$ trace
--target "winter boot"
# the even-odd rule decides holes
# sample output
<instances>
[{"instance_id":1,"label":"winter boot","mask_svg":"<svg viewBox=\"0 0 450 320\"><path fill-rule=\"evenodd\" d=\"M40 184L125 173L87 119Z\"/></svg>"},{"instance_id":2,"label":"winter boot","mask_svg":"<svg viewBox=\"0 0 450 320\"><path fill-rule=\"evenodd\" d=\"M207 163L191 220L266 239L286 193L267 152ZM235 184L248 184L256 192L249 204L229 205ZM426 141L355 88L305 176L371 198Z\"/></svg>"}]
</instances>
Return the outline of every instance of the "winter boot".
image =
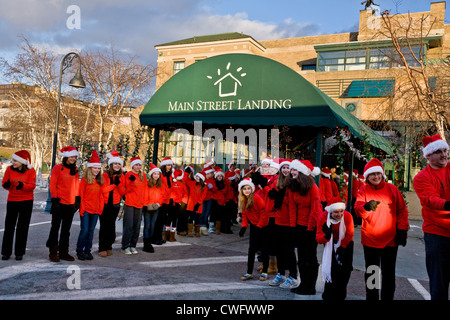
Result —
<instances>
[{"instance_id":1,"label":"winter boot","mask_svg":"<svg viewBox=\"0 0 450 320\"><path fill-rule=\"evenodd\" d=\"M58 246L53 246L49 248L49 258L51 262L60 262L60 259L58 253Z\"/></svg>"},{"instance_id":2,"label":"winter boot","mask_svg":"<svg viewBox=\"0 0 450 320\"><path fill-rule=\"evenodd\" d=\"M301 282L299 286L295 289L292 290L297 294L306 295L315 295L316 293L316 283L318 274L318 270L319 266L318 264L314 265L309 265L299 266L299 269L301 277ZM303 270L303 274L302 276L302 272ZM302 285L303 282L303 287Z\"/></svg>"},{"instance_id":3,"label":"winter boot","mask_svg":"<svg viewBox=\"0 0 450 320\"><path fill-rule=\"evenodd\" d=\"M208 236L208 232L207 227L200 227L200 231L201 235L206 236Z\"/></svg>"},{"instance_id":4,"label":"winter boot","mask_svg":"<svg viewBox=\"0 0 450 320\"><path fill-rule=\"evenodd\" d=\"M216 221L215 226L215 232L218 236L221 232L220 233L221 228L221 221Z\"/></svg>"},{"instance_id":5,"label":"winter boot","mask_svg":"<svg viewBox=\"0 0 450 320\"><path fill-rule=\"evenodd\" d=\"M171 242L175 242L177 241L175 237L175 231L170 231L169 241Z\"/></svg>"},{"instance_id":6,"label":"winter boot","mask_svg":"<svg viewBox=\"0 0 450 320\"><path fill-rule=\"evenodd\" d=\"M276 256L270 256L269 263L268 272L266 273L273 275L274 275L278 274L277 261Z\"/></svg>"},{"instance_id":7,"label":"winter boot","mask_svg":"<svg viewBox=\"0 0 450 320\"><path fill-rule=\"evenodd\" d=\"M163 236L163 240L165 241L169 241L170 237L170 229L166 229Z\"/></svg>"},{"instance_id":8,"label":"winter boot","mask_svg":"<svg viewBox=\"0 0 450 320\"><path fill-rule=\"evenodd\" d=\"M209 222L209 228L208 232L211 233L215 233L214 224L214 222Z\"/></svg>"},{"instance_id":9,"label":"winter boot","mask_svg":"<svg viewBox=\"0 0 450 320\"><path fill-rule=\"evenodd\" d=\"M186 234L190 237L193 237L193 232L194 226L191 222L189 225L188 223L188 234Z\"/></svg>"},{"instance_id":10,"label":"winter boot","mask_svg":"<svg viewBox=\"0 0 450 320\"><path fill-rule=\"evenodd\" d=\"M60 260L71 261L75 261L75 258L69 254L69 249L67 248L60 248L59 252L59 256Z\"/></svg>"},{"instance_id":11,"label":"winter boot","mask_svg":"<svg viewBox=\"0 0 450 320\"><path fill-rule=\"evenodd\" d=\"M151 243L151 239L145 239L144 237L143 244L144 242L143 251L149 253L153 253L154 251L154 249Z\"/></svg>"},{"instance_id":12,"label":"winter boot","mask_svg":"<svg viewBox=\"0 0 450 320\"><path fill-rule=\"evenodd\" d=\"M196 237L200 237L201 236L200 231L200 226L199 224L195 224L194 227L195 231L195 235Z\"/></svg>"}]
</instances>

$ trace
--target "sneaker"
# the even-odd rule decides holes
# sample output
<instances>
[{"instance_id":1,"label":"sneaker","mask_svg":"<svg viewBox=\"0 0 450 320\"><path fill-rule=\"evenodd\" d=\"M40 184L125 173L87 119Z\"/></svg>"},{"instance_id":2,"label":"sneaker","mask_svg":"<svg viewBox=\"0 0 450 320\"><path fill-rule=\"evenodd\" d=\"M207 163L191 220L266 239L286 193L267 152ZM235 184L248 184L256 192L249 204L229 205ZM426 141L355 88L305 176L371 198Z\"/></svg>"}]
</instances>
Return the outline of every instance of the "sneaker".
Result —
<instances>
[{"instance_id":1,"label":"sneaker","mask_svg":"<svg viewBox=\"0 0 450 320\"><path fill-rule=\"evenodd\" d=\"M266 281L268 278L268 274L266 273L261 273L260 277L259 278L260 281Z\"/></svg>"},{"instance_id":2,"label":"sneaker","mask_svg":"<svg viewBox=\"0 0 450 320\"><path fill-rule=\"evenodd\" d=\"M282 284L282 283L286 281L286 277L284 275L282 276L279 272L274 279L268 284L271 286L278 286Z\"/></svg>"},{"instance_id":3,"label":"sneaker","mask_svg":"<svg viewBox=\"0 0 450 320\"><path fill-rule=\"evenodd\" d=\"M78 259L83 261L86 260L86 256L84 252L77 252L77 257Z\"/></svg>"},{"instance_id":4,"label":"sneaker","mask_svg":"<svg viewBox=\"0 0 450 320\"><path fill-rule=\"evenodd\" d=\"M136 248L132 247L131 246L130 250L132 254L138 254L138 252Z\"/></svg>"},{"instance_id":5,"label":"sneaker","mask_svg":"<svg viewBox=\"0 0 450 320\"><path fill-rule=\"evenodd\" d=\"M298 287L299 285L299 280L294 278L290 276L280 285L281 288L285 288L289 289Z\"/></svg>"},{"instance_id":6,"label":"sneaker","mask_svg":"<svg viewBox=\"0 0 450 320\"><path fill-rule=\"evenodd\" d=\"M248 280L249 280L253 278L251 274L247 273L245 274L242 276L241 275L241 280L245 281Z\"/></svg>"},{"instance_id":7,"label":"sneaker","mask_svg":"<svg viewBox=\"0 0 450 320\"><path fill-rule=\"evenodd\" d=\"M93 260L93 256L90 251L86 252L85 253L86 260Z\"/></svg>"},{"instance_id":8,"label":"sneaker","mask_svg":"<svg viewBox=\"0 0 450 320\"><path fill-rule=\"evenodd\" d=\"M132 253L130 249L131 248L124 248L126 249L122 249L121 252L127 255L131 255Z\"/></svg>"}]
</instances>

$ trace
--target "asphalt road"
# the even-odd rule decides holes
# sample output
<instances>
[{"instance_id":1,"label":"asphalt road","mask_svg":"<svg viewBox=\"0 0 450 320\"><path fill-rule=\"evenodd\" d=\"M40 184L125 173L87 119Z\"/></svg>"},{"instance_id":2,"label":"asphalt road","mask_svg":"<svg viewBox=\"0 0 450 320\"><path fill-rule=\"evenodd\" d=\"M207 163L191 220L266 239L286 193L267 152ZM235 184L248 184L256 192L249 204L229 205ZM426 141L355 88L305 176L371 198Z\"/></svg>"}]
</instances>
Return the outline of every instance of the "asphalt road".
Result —
<instances>
[{"instance_id":1,"label":"asphalt road","mask_svg":"<svg viewBox=\"0 0 450 320\"><path fill-rule=\"evenodd\" d=\"M245 273L248 244L248 233L243 239L238 236L239 225L233 226L234 234L212 234L198 238L176 236L178 241L155 247L155 253L142 252L142 236L139 242L137 255L126 256L120 252L120 240L123 221L117 220L117 237L112 256L103 258L95 254L93 261L81 261L53 263L48 260L48 250L45 245L50 227L51 216L43 211L47 194L47 190L37 190L35 194L34 209L31 221L26 255L22 261L16 261L13 256L8 261L0 261L0 300L166 300L174 303L173 308L183 307L185 301L226 301L230 300L267 302L274 301L321 300L323 285L320 274L317 284L317 294L312 296L297 295L286 289L270 287L268 281L264 282L258 280L240 281L240 276ZM399 248L397 261L396 300L429 300L428 279L425 268L425 255L421 225L421 221L410 221L411 225L407 246ZM349 283L347 300L365 300L364 277L364 263L359 228L355 228L354 270ZM0 187L0 237L3 234L7 192ZM79 231L79 217L76 213L71 231L71 254L75 255L75 246ZM96 253L98 241L98 224L93 243L93 252ZM321 261L322 249L319 245L318 257ZM179 312L189 312L180 308Z\"/></svg>"}]
</instances>

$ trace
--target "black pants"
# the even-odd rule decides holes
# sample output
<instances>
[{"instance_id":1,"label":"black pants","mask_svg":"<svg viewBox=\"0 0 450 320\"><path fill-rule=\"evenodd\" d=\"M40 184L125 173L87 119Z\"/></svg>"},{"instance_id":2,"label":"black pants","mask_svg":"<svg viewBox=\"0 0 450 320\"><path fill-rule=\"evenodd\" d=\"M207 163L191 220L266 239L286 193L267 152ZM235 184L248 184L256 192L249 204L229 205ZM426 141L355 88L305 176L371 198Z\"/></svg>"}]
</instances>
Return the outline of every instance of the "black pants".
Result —
<instances>
[{"instance_id":1,"label":"black pants","mask_svg":"<svg viewBox=\"0 0 450 320\"><path fill-rule=\"evenodd\" d=\"M382 248L376 248L365 246L363 246L366 271L365 273L366 293L366 300L380 300L380 285L381 287L381 300L393 300L395 289L395 277L396 261L398 246L394 246ZM377 272L381 272L381 283L376 278ZM369 267L371 267L371 272L367 272Z\"/></svg>"},{"instance_id":2,"label":"black pants","mask_svg":"<svg viewBox=\"0 0 450 320\"><path fill-rule=\"evenodd\" d=\"M266 237L266 228L259 228L249 222L249 245L248 254L247 269L247 273L252 274L253 272L255 256L257 251L261 252L260 258L262 259L263 266L262 273L267 273L268 269L269 261L268 249L266 245L265 247L266 242L264 241Z\"/></svg>"},{"instance_id":3,"label":"black pants","mask_svg":"<svg viewBox=\"0 0 450 320\"><path fill-rule=\"evenodd\" d=\"M10 257L12 252L14 233L16 233L15 250L15 256L23 256L25 253L28 234L29 227L33 206L33 200L28 200L26 201L8 201L5 220L5 229L3 239L1 254Z\"/></svg>"},{"instance_id":4,"label":"black pants","mask_svg":"<svg viewBox=\"0 0 450 320\"><path fill-rule=\"evenodd\" d=\"M165 226L168 227L176 228L177 226L177 222L180 208L180 204L176 203L172 204L174 205L169 205L167 213L165 222Z\"/></svg>"},{"instance_id":5,"label":"black pants","mask_svg":"<svg viewBox=\"0 0 450 320\"><path fill-rule=\"evenodd\" d=\"M162 234L167 217L172 206L169 204L162 204L160 208L158 210L158 215L156 220L153 238L152 240L155 242L161 242L162 240Z\"/></svg>"},{"instance_id":6,"label":"black pants","mask_svg":"<svg viewBox=\"0 0 450 320\"><path fill-rule=\"evenodd\" d=\"M323 300L328 300L332 301L341 300L345 300L347 293L347 287L353 268L352 264L353 260L354 243L352 240L343 251L342 266L337 262L336 257L334 250L333 249L332 255L331 276L332 282L326 282L324 287L324 291L322 295Z\"/></svg>"},{"instance_id":7,"label":"black pants","mask_svg":"<svg viewBox=\"0 0 450 320\"><path fill-rule=\"evenodd\" d=\"M297 247L298 257L298 266L305 265L318 266L317 251L317 243L315 237L316 233L313 231L307 231L307 226L296 225L295 232L295 246Z\"/></svg>"},{"instance_id":8,"label":"black pants","mask_svg":"<svg viewBox=\"0 0 450 320\"><path fill-rule=\"evenodd\" d=\"M116 221L118 214L120 210L120 205L119 204L115 205L106 205L102 213L99 217L100 222L99 237L99 252L113 249L112 248L112 244L115 242L116 236Z\"/></svg>"},{"instance_id":9,"label":"black pants","mask_svg":"<svg viewBox=\"0 0 450 320\"><path fill-rule=\"evenodd\" d=\"M186 212L188 217L188 223L191 224L199 224L200 222L200 214L196 212L187 210Z\"/></svg>"},{"instance_id":10,"label":"black pants","mask_svg":"<svg viewBox=\"0 0 450 320\"><path fill-rule=\"evenodd\" d=\"M449 300L450 268L450 238L435 234L425 233L424 236L425 243L426 263L427 272L429 277L431 300Z\"/></svg>"},{"instance_id":11,"label":"black pants","mask_svg":"<svg viewBox=\"0 0 450 320\"><path fill-rule=\"evenodd\" d=\"M187 222L188 218L186 212L186 210L187 204L182 202L180 205L177 215L178 215L177 224L177 232L186 232L187 230Z\"/></svg>"},{"instance_id":12,"label":"black pants","mask_svg":"<svg viewBox=\"0 0 450 320\"><path fill-rule=\"evenodd\" d=\"M59 246L59 248L67 249L69 247L70 229L72 224L73 218L75 211L75 204L65 205L67 204L52 204L51 211L52 218L51 223L51 227L48 239L46 243L46 247L50 248L54 246ZM59 235L59 242L58 239L58 233Z\"/></svg>"},{"instance_id":13,"label":"black pants","mask_svg":"<svg viewBox=\"0 0 450 320\"><path fill-rule=\"evenodd\" d=\"M276 251L277 263L278 272L282 275L284 275L286 270L288 270L291 277L295 279L297 278L297 269L295 253L295 247L294 232L292 227L286 226L276 225L276 235L277 247Z\"/></svg>"}]
</instances>

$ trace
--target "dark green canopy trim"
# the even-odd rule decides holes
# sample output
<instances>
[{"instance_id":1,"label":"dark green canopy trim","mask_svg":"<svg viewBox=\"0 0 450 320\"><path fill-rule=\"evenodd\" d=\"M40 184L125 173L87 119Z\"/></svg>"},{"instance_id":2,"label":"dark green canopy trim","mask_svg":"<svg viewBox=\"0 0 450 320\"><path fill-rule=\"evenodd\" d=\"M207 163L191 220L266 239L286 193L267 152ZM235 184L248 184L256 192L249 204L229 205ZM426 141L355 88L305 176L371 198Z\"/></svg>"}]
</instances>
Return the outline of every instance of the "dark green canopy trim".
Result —
<instances>
[{"instance_id":1,"label":"dark green canopy trim","mask_svg":"<svg viewBox=\"0 0 450 320\"><path fill-rule=\"evenodd\" d=\"M155 127L176 124L191 124L195 121L200 121L204 124L213 125L271 126L275 125L325 127L330 128L343 127L348 128L353 135L361 140L366 139L371 145L393 155L392 147L390 143L293 70L278 62L261 56L246 54L227 54L213 57L197 62L181 71L167 81L153 96L145 106L140 116L141 124Z\"/></svg>"}]
</instances>

